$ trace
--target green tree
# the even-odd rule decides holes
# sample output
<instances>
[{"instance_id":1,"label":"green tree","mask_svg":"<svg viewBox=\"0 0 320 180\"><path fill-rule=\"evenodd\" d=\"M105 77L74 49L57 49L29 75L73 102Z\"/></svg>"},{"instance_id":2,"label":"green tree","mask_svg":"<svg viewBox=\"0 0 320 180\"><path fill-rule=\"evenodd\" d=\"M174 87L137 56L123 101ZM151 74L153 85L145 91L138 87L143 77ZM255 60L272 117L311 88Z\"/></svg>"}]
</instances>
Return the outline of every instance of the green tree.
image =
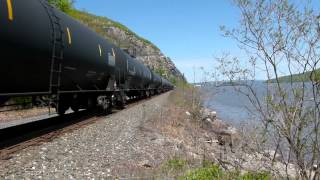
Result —
<instances>
[{"instance_id":1,"label":"green tree","mask_svg":"<svg viewBox=\"0 0 320 180\"><path fill-rule=\"evenodd\" d=\"M72 0L48 0L49 3L62 11L66 13L70 12L73 8L73 5L74 1Z\"/></svg>"}]
</instances>

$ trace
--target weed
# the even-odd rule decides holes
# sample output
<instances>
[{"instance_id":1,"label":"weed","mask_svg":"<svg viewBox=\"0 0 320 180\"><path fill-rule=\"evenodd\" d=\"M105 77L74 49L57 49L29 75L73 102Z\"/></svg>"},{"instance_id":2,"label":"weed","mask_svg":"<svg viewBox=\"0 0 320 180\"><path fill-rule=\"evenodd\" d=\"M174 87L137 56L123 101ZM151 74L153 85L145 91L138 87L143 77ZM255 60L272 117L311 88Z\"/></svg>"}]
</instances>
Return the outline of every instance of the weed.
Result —
<instances>
[{"instance_id":1,"label":"weed","mask_svg":"<svg viewBox=\"0 0 320 180\"><path fill-rule=\"evenodd\" d=\"M221 170L219 166L214 165L210 167L206 167L197 169L190 171L184 176L183 176L178 179L198 180L208 180L217 179L221 179L223 176L224 175L222 170Z\"/></svg>"},{"instance_id":2,"label":"weed","mask_svg":"<svg viewBox=\"0 0 320 180\"><path fill-rule=\"evenodd\" d=\"M249 172L243 175L236 179L241 180L267 180L272 179L271 175L269 173L265 172Z\"/></svg>"},{"instance_id":3,"label":"weed","mask_svg":"<svg viewBox=\"0 0 320 180\"><path fill-rule=\"evenodd\" d=\"M267 180L272 179L272 178L270 174L266 172L249 172L242 175L241 175L239 171L233 171L227 172L222 170L219 166L215 165L210 165L212 166L200 168L193 170L190 171L185 175L178 178L182 180L184 179L191 180L210 180L214 179L221 180Z\"/></svg>"},{"instance_id":4,"label":"weed","mask_svg":"<svg viewBox=\"0 0 320 180\"><path fill-rule=\"evenodd\" d=\"M169 169L174 170L182 170L187 164L188 163L184 160L176 158L169 160L166 165Z\"/></svg>"}]
</instances>

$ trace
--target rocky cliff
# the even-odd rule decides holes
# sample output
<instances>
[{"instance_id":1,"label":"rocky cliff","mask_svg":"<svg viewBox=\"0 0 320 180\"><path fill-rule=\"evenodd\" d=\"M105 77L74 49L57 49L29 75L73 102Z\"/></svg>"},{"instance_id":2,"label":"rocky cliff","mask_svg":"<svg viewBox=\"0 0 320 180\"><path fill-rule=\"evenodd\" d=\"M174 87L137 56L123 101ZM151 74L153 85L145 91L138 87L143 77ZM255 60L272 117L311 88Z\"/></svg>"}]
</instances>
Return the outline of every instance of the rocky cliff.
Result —
<instances>
[{"instance_id":1,"label":"rocky cliff","mask_svg":"<svg viewBox=\"0 0 320 180\"><path fill-rule=\"evenodd\" d=\"M91 28L119 47L126 50L130 54L136 57L136 59L148 66L154 71L160 75L170 80L171 82L176 83L179 81L185 81L185 79L180 71L176 67L170 58L165 56L158 47L157 47L149 41L139 36L121 24L104 17L97 16L90 14L86 12L76 10L72 10L69 14Z\"/></svg>"}]
</instances>

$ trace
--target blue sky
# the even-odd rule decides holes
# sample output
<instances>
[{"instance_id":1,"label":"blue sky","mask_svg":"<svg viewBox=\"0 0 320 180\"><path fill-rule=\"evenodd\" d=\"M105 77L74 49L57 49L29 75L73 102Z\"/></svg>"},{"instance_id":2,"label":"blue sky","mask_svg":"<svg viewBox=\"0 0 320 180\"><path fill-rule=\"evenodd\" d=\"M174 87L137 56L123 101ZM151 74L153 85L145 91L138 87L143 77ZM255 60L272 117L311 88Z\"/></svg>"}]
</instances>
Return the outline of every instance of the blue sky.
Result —
<instances>
[{"instance_id":1,"label":"blue sky","mask_svg":"<svg viewBox=\"0 0 320 180\"><path fill-rule=\"evenodd\" d=\"M241 58L246 58L238 48L235 42L221 35L220 26L224 25L230 28L237 26L240 18L238 10L232 5L231 0L89 0L76 0L75 8L82 10L98 15L107 17L123 24L141 36L149 40L159 47L165 55L171 58L181 72L185 74L186 77L189 82L194 82L194 69L196 73L195 81L199 81L203 80L203 76L199 68L203 67L208 71L213 71L215 64L214 59L229 51L231 55L235 55ZM257 79L265 79L263 73L257 74Z\"/></svg>"},{"instance_id":2,"label":"blue sky","mask_svg":"<svg viewBox=\"0 0 320 180\"><path fill-rule=\"evenodd\" d=\"M139 35L149 40L159 47L165 55L170 57L177 66L180 71L185 74L189 82L193 82L193 69L196 69L196 81L200 80L201 76L198 69L202 66L212 70L214 63L214 56L215 56L227 51L237 51L237 48L233 42L221 36L220 25L234 26L238 21L238 15L237 11L228 0L214 1L216 0L203 0L199 1L195 0L132 0L93 0L87 1L81 0L77 0L75 4L76 8L81 10L84 9L89 12L98 15L108 17L125 25Z\"/></svg>"}]
</instances>

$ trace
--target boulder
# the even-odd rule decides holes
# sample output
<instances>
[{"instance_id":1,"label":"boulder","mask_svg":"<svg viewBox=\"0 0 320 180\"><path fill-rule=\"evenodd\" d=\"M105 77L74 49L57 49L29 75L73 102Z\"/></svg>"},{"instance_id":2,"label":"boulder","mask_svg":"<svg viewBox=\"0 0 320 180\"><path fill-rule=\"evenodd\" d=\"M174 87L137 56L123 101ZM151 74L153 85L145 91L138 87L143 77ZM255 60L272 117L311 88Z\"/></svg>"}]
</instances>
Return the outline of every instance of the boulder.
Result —
<instances>
[{"instance_id":1,"label":"boulder","mask_svg":"<svg viewBox=\"0 0 320 180\"><path fill-rule=\"evenodd\" d=\"M207 108L202 108L200 112L201 114L201 119L205 121L208 120L214 121L216 118L216 112L211 110Z\"/></svg>"},{"instance_id":2,"label":"boulder","mask_svg":"<svg viewBox=\"0 0 320 180\"><path fill-rule=\"evenodd\" d=\"M218 136L218 144L223 146L226 145L230 146L232 152L234 146L239 144L240 139L237 129L231 126L226 127L228 128L216 130L215 132Z\"/></svg>"}]
</instances>

